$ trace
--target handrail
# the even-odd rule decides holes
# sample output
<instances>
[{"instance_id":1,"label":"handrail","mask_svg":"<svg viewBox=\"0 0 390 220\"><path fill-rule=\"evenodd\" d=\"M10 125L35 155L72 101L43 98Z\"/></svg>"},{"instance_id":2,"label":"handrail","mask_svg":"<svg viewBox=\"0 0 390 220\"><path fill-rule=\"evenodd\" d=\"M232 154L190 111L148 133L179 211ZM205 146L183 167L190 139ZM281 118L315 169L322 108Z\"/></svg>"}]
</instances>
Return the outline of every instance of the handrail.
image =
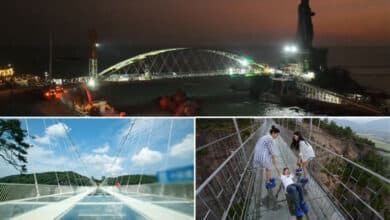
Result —
<instances>
[{"instance_id":1,"label":"handrail","mask_svg":"<svg viewBox=\"0 0 390 220\"><path fill-rule=\"evenodd\" d=\"M356 198L361 202L368 208L373 212L374 212L376 216L380 218L382 220L384 220L384 218L380 215L378 211L377 211L368 204L363 200L361 199L359 195L358 195L352 190L347 186L340 180L337 178L335 178L337 182L338 182L346 189ZM327 169L323 166L321 164L317 163L318 164L323 168L325 168L326 172L333 177L336 177L336 175L332 173Z\"/></svg>"},{"instance_id":2,"label":"handrail","mask_svg":"<svg viewBox=\"0 0 390 220\"><path fill-rule=\"evenodd\" d=\"M365 171L378 178L382 180L388 184L390 184L390 179L388 179L385 177L367 168L366 168L359 164L347 158L346 158L342 155L336 153L330 150L325 147L324 147L317 143L312 141L308 141L311 143L325 150L339 158L340 158L349 163Z\"/></svg>"},{"instance_id":3,"label":"handrail","mask_svg":"<svg viewBox=\"0 0 390 220\"><path fill-rule=\"evenodd\" d=\"M220 171L243 147L247 144L250 139L252 139L255 134L259 131L261 127L259 127L256 131L251 134L242 144L242 145L235 150L233 152L215 171L200 185L196 191L196 195L198 195L203 189Z\"/></svg>"},{"instance_id":4,"label":"handrail","mask_svg":"<svg viewBox=\"0 0 390 220\"><path fill-rule=\"evenodd\" d=\"M240 176L241 176L236 188L230 200L229 204L224 213L222 217L222 219L226 219L230 209L233 203L240 186L243 179L244 179L244 175L243 175L248 169L249 165L251 161L252 160L248 160L248 161L244 169L243 173L240 174ZM250 158L252 158L254 153L254 149L251 154Z\"/></svg>"},{"instance_id":5,"label":"handrail","mask_svg":"<svg viewBox=\"0 0 390 220\"><path fill-rule=\"evenodd\" d=\"M208 147L209 147L209 146L224 140L235 135L237 135L237 132L234 132L228 135L213 141L201 146L197 148L196 149L197 152L202 150ZM252 126L248 126L248 127L241 130L239 131L241 132L245 131L251 128L255 127L255 125L250 125Z\"/></svg>"},{"instance_id":6,"label":"handrail","mask_svg":"<svg viewBox=\"0 0 390 220\"><path fill-rule=\"evenodd\" d=\"M382 180L388 184L390 184L390 179L387 178L377 173L376 172L369 169L349 159L344 157L343 155L339 154L336 153L318 143L310 140L307 140L308 142L321 148L341 159L365 171ZM285 126L280 125L283 127ZM288 128L287 130L289 130Z\"/></svg>"},{"instance_id":7,"label":"handrail","mask_svg":"<svg viewBox=\"0 0 390 220\"><path fill-rule=\"evenodd\" d=\"M345 157L341 154L336 153L324 145L311 140L307 141L313 145L311 146L317 147L327 153L334 156L344 162L346 167L348 165L354 166L350 175L351 178L353 171L355 168L359 169L365 173L371 175L371 179L373 177L379 179L384 184L390 184L390 180L386 177L364 166ZM379 219L383 220L384 218L379 211L375 209L371 203L372 200L367 201L364 197L359 196L358 192L353 191L353 189L348 186L349 180L346 183L341 180L338 175L333 173L326 167L322 164L317 161L315 161L317 165L327 173L325 174L332 176L336 183L340 184L346 193L347 191L351 196L358 201ZM352 218L350 211L346 210L343 204L336 198L335 198L340 208L344 210L348 216ZM291 133L291 130L281 125L281 126L287 133ZM379 190L372 193L377 194ZM354 182L358 183L359 179ZM365 186L369 189L369 186ZM384 185L382 185L381 190ZM332 193L332 197L334 197Z\"/></svg>"}]
</instances>

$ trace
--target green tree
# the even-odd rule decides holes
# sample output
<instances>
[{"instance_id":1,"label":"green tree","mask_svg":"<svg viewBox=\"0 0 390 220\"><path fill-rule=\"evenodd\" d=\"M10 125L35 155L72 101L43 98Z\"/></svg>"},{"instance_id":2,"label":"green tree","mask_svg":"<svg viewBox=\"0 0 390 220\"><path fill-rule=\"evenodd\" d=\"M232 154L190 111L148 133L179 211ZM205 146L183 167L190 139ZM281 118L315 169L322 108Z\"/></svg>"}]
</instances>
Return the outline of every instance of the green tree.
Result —
<instances>
[{"instance_id":1,"label":"green tree","mask_svg":"<svg viewBox=\"0 0 390 220\"><path fill-rule=\"evenodd\" d=\"M29 148L33 146L25 142L25 138L27 137L27 131L21 128L21 122L18 120L6 120L0 119L0 158L2 159L11 165L16 169L22 173L27 172L26 166L27 160L26 156L28 147Z\"/></svg>"}]
</instances>

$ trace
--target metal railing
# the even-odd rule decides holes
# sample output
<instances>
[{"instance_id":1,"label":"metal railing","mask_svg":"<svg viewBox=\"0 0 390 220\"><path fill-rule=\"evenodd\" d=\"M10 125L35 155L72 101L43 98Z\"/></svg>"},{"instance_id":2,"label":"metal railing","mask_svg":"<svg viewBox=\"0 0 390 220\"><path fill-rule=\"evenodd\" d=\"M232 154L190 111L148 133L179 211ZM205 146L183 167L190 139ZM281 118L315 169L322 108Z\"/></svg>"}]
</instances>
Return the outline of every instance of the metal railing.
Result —
<instances>
[{"instance_id":1,"label":"metal railing","mask_svg":"<svg viewBox=\"0 0 390 220\"><path fill-rule=\"evenodd\" d=\"M52 195L77 192L86 188L84 187L77 186L61 185L60 186L54 185L50 185L38 184L38 187L35 186L35 184L27 184L5 183L0 183L0 202L32 198L47 196Z\"/></svg>"},{"instance_id":2,"label":"metal railing","mask_svg":"<svg viewBox=\"0 0 390 220\"><path fill-rule=\"evenodd\" d=\"M301 90L303 96L309 99L311 99L329 103L340 104L347 104L360 108L373 112L377 114L382 115L381 111L379 110L374 106L368 103L360 102L358 102L335 92L314 86L307 83L297 81L297 88Z\"/></svg>"},{"instance_id":3,"label":"metal railing","mask_svg":"<svg viewBox=\"0 0 390 220\"><path fill-rule=\"evenodd\" d=\"M316 159L309 165L309 172L313 177L327 193L337 207L350 219L386 219L390 218L390 180L379 173L375 172L363 165L348 158L342 154L336 153L337 151L351 154L351 149L357 144L350 140L338 140L333 143L327 138L329 134L319 128L320 124L314 126L311 120L307 123L300 121L286 119L278 121L283 128L282 135L292 138L293 130L301 131L301 132L311 144L316 153Z\"/></svg>"},{"instance_id":4,"label":"metal railing","mask_svg":"<svg viewBox=\"0 0 390 220\"><path fill-rule=\"evenodd\" d=\"M257 128L253 126L250 135L236 148L232 152L228 158L221 163L213 172L196 190L196 197L197 205L196 207L197 219L235 219L243 217L247 208L250 196L249 191L253 172L250 172L255 144L260 134L260 131L264 126ZM244 129L239 130L233 135L231 134L216 141L206 147L210 148L220 142L225 142L230 138L236 137L238 143ZM257 125L262 124L259 121Z\"/></svg>"},{"instance_id":5,"label":"metal railing","mask_svg":"<svg viewBox=\"0 0 390 220\"><path fill-rule=\"evenodd\" d=\"M272 175L276 180L276 188L267 190L264 186L265 182L263 169L259 168L260 169L253 169L254 175L252 175L250 192L251 200L244 219L248 220L267 219L295 219L293 205L289 204L283 185L274 168L271 169ZM316 181L310 180L309 184L301 185L304 189L306 203L310 206L310 211L306 215L308 219L316 219L341 220L345 219L336 206L332 202L325 191L324 191ZM297 158L289 147L288 140L290 140L282 135L274 140L273 149L275 159L277 165L280 169L286 167L294 170L296 166ZM274 121L269 120L267 124L268 128L270 128L272 123L278 127ZM294 181L299 184L300 176L295 176ZM285 133L281 128L281 134Z\"/></svg>"},{"instance_id":6,"label":"metal railing","mask_svg":"<svg viewBox=\"0 0 390 220\"><path fill-rule=\"evenodd\" d=\"M232 153L235 150L241 145L243 140L245 141L250 135L252 133L262 124L263 120L253 120L249 122L244 123L241 119L237 119L237 129L236 127L231 119L217 119L219 120L223 120L231 126L224 127L228 125L218 123L214 126L223 126L223 129L218 131L201 131L197 135L196 161L197 167L197 176L196 174L197 182L197 186L204 182L206 178L210 176L212 172L220 166L222 162L226 160Z\"/></svg>"},{"instance_id":7,"label":"metal railing","mask_svg":"<svg viewBox=\"0 0 390 220\"><path fill-rule=\"evenodd\" d=\"M189 200L193 200L194 198L194 184L192 183L175 183L169 184L153 183L151 184L131 185L122 185L120 188L120 192L126 194L130 193L151 194L149 195L164 196L172 197Z\"/></svg>"},{"instance_id":8,"label":"metal railing","mask_svg":"<svg viewBox=\"0 0 390 220\"><path fill-rule=\"evenodd\" d=\"M281 137L277 141L279 159L282 166L295 166L297 157L289 146L294 131L300 131L312 145L316 153L316 157L310 164L308 168L310 180L305 188L307 192L306 199L312 211L308 213L309 219L389 219L389 206L390 202L389 191L390 183L388 178L353 160L339 154L335 146L330 146L314 140L321 140L320 135L326 134L326 130L321 129L319 124L308 123L304 120L280 119L275 119L274 124L276 123L281 130ZM277 217L286 216L286 209L280 210L279 215L265 206L262 196L255 189L262 189L262 174L253 170L251 166L255 142L259 136L266 133L268 123L264 123L262 127L252 134L237 148L231 147L232 153L224 160L220 164L196 190L197 208L197 219L257 219L271 215ZM235 132L205 144L197 153L207 149L213 149L221 142L234 138L239 139ZM278 206L285 205L284 196L278 197L276 192ZM344 144L347 140L339 140L333 136L337 144ZM206 167L207 164L200 164ZM329 141L329 137L325 140Z\"/></svg>"}]
</instances>

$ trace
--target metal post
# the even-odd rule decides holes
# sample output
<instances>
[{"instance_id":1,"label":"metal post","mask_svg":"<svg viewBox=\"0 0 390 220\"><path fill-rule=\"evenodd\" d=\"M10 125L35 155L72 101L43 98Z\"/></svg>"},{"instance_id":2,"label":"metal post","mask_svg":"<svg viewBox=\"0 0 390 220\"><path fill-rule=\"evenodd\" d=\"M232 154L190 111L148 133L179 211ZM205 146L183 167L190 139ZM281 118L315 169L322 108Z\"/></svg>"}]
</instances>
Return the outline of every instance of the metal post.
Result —
<instances>
[{"instance_id":1,"label":"metal post","mask_svg":"<svg viewBox=\"0 0 390 220\"><path fill-rule=\"evenodd\" d=\"M289 129L288 124L289 124L289 120L290 119L286 118L287 123L286 124L286 129L288 130Z\"/></svg>"},{"instance_id":2,"label":"metal post","mask_svg":"<svg viewBox=\"0 0 390 220\"><path fill-rule=\"evenodd\" d=\"M312 133L312 118L310 118L310 122L309 131L309 141L311 141Z\"/></svg>"},{"instance_id":3,"label":"metal post","mask_svg":"<svg viewBox=\"0 0 390 220\"><path fill-rule=\"evenodd\" d=\"M57 186L60 192L61 194L62 192L62 190L60 186L59 181L57 170L57 169L56 165L54 168L57 184ZM45 119L44 118L43 123L45 129L46 131L47 127ZM53 147L51 143L49 145L50 150L53 150Z\"/></svg>"},{"instance_id":4,"label":"metal post","mask_svg":"<svg viewBox=\"0 0 390 220\"><path fill-rule=\"evenodd\" d=\"M318 120L318 127L319 133L321 131L320 128L320 124L321 120L322 119L318 118L319 122Z\"/></svg>"},{"instance_id":5,"label":"metal post","mask_svg":"<svg viewBox=\"0 0 390 220\"><path fill-rule=\"evenodd\" d=\"M36 172L33 173L35 187L37 195L35 196L39 197L40 195L38 185L36 174ZM26 126L27 136L29 144L30 144L30 136L28 124L27 119L25 119Z\"/></svg>"},{"instance_id":6,"label":"metal post","mask_svg":"<svg viewBox=\"0 0 390 220\"><path fill-rule=\"evenodd\" d=\"M72 191L74 191L73 186L72 188L71 182L69 176L69 171L65 171L66 173L67 178L68 180L69 186Z\"/></svg>"},{"instance_id":7,"label":"metal post","mask_svg":"<svg viewBox=\"0 0 390 220\"><path fill-rule=\"evenodd\" d=\"M298 130L297 129L298 120L297 122L297 120L299 119L295 118L295 124L294 131Z\"/></svg>"},{"instance_id":8,"label":"metal post","mask_svg":"<svg viewBox=\"0 0 390 220\"><path fill-rule=\"evenodd\" d=\"M239 128L237 123L236 118L233 118L233 121L237 134L240 145L242 145L243 141L242 143L242 138L241 137Z\"/></svg>"},{"instance_id":9,"label":"metal post","mask_svg":"<svg viewBox=\"0 0 390 220\"><path fill-rule=\"evenodd\" d=\"M237 121L236 122L236 118L233 118L233 121L237 134L240 145L241 147L243 143L242 140L240 132ZM246 161L248 159L245 149L243 149L243 155Z\"/></svg>"},{"instance_id":10,"label":"metal post","mask_svg":"<svg viewBox=\"0 0 390 220\"><path fill-rule=\"evenodd\" d=\"M173 120L171 120L169 133L167 147L167 151L165 152L169 152L170 150L171 141L172 135L173 124ZM165 183L162 183L161 191L160 192L160 196L163 196L165 192ZM167 158L165 161L164 170L168 169L167 168Z\"/></svg>"},{"instance_id":11,"label":"metal post","mask_svg":"<svg viewBox=\"0 0 390 220\"><path fill-rule=\"evenodd\" d=\"M50 33L49 46L49 71L48 75L49 79L52 79L52 70L53 54L53 38L52 40L53 36L51 31Z\"/></svg>"}]
</instances>

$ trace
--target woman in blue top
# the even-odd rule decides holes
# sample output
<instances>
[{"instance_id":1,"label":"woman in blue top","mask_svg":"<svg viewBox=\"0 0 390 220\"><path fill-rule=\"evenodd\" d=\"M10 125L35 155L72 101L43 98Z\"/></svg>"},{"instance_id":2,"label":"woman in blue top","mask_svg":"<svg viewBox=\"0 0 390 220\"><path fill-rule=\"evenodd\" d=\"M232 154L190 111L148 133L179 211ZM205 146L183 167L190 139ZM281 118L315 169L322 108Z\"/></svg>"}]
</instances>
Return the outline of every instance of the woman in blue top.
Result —
<instances>
[{"instance_id":1,"label":"woman in blue top","mask_svg":"<svg viewBox=\"0 0 390 220\"><path fill-rule=\"evenodd\" d=\"M271 177L271 171L272 163L275 167L275 160L272 147L273 147L273 140L277 138L280 132L280 130L274 126L270 129L270 134L268 134L262 137L256 142L253 164L254 168L265 168L266 182L266 188L269 189L275 187L275 179Z\"/></svg>"}]
</instances>

